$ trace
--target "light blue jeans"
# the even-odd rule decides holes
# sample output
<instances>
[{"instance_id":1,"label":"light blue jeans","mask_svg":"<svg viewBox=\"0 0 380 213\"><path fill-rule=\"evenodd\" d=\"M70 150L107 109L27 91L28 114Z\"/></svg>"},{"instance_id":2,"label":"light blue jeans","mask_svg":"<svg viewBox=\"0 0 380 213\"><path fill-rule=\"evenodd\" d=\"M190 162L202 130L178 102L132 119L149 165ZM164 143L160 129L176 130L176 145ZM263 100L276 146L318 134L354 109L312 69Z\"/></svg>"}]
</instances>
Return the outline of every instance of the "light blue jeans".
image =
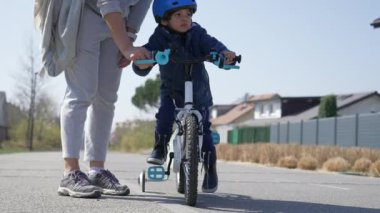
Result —
<instances>
[{"instance_id":1,"label":"light blue jeans","mask_svg":"<svg viewBox=\"0 0 380 213\"><path fill-rule=\"evenodd\" d=\"M117 91L119 87L121 74L121 70L118 66L118 50L103 19L85 6L81 21L77 44L77 56L73 66L65 72L65 76L67 84L67 88L61 108L61 127L62 153L64 158L79 158L81 149L84 142L84 161L105 161L106 155L114 113L114 105L117 100Z\"/></svg>"}]
</instances>

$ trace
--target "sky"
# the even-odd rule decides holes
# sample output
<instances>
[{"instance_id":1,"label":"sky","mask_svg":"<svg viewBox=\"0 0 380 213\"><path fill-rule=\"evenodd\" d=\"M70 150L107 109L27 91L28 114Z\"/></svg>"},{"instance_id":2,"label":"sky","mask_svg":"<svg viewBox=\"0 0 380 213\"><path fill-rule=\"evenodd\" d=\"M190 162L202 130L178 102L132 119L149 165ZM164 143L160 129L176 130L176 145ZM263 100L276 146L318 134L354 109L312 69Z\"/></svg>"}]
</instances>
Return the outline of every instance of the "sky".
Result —
<instances>
[{"instance_id":1,"label":"sky","mask_svg":"<svg viewBox=\"0 0 380 213\"><path fill-rule=\"evenodd\" d=\"M192 19L207 29L208 33L222 42L231 50L243 56L240 70L222 70L211 64L206 65L210 78L210 82L215 104L230 104L247 94L254 95L269 93L277 93L281 96L319 96L370 91L380 91L380 29L373 29L369 24L375 19L380 17L380 0L320 0L316 1L294 0L281 1L277 0L240 0L236 1L218 0L197 0L198 8ZM7 7L0 15L0 91L5 91L10 102L17 100L15 89L18 82L17 75L23 68L20 62L27 56L31 40L35 44L37 53L40 42L39 32L35 30L33 22L33 11L34 1L29 0L7 1ZM154 78L158 71L157 67L146 77L141 77L134 74L131 67L124 68L116 105L114 123L135 119L154 119L154 112L144 113L132 105L131 100L136 88L144 83L149 78ZM47 79L43 87L57 104L57 115L59 106L62 101L66 85L63 75ZM138 35L136 45L142 45L146 42L156 26L150 9Z\"/></svg>"}]
</instances>

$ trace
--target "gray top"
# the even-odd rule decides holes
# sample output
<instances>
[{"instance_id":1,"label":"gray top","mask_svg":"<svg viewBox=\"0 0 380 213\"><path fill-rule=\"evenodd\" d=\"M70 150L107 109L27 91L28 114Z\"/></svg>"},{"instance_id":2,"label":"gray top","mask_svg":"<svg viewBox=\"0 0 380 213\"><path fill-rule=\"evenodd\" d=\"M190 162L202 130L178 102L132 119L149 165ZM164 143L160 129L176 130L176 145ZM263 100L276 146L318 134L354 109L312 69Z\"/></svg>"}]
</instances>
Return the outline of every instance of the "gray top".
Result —
<instances>
[{"instance_id":1,"label":"gray top","mask_svg":"<svg viewBox=\"0 0 380 213\"><path fill-rule=\"evenodd\" d=\"M103 17L108 14L114 12L118 12L122 13L123 17L125 18L126 26L134 29L138 32L148 10L150 6L152 0L86 0L86 4L91 8L96 10L100 12Z\"/></svg>"},{"instance_id":2,"label":"gray top","mask_svg":"<svg viewBox=\"0 0 380 213\"><path fill-rule=\"evenodd\" d=\"M41 54L43 66L42 71L46 71L51 76L56 76L58 75L72 65L76 55L76 44L81 15L84 5L92 9L100 15L104 16L109 13L114 12L121 12L125 20L126 26L134 29L138 32L142 23L151 4L151 0L54 0L50 5L50 1L42 0L35 0L34 13L35 24L40 29L42 33Z\"/></svg>"}]
</instances>

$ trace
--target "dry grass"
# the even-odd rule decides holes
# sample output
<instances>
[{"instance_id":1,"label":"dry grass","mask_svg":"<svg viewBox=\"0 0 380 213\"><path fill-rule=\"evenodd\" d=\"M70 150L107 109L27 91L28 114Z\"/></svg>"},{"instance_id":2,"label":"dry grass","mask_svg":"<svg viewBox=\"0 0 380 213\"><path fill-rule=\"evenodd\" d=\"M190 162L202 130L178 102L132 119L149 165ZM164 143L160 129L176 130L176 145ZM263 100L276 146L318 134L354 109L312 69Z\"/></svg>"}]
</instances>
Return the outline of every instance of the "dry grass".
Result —
<instances>
[{"instance_id":1,"label":"dry grass","mask_svg":"<svg viewBox=\"0 0 380 213\"><path fill-rule=\"evenodd\" d=\"M318 163L317 159L309 155L304 155L306 156L301 157L299 161L298 162L297 167L301 169L308 170L316 170L318 167Z\"/></svg>"},{"instance_id":2,"label":"dry grass","mask_svg":"<svg viewBox=\"0 0 380 213\"><path fill-rule=\"evenodd\" d=\"M372 164L370 167L370 175L376 177L380 177L380 160L378 160L373 163Z\"/></svg>"},{"instance_id":3,"label":"dry grass","mask_svg":"<svg viewBox=\"0 0 380 213\"><path fill-rule=\"evenodd\" d=\"M370 159L369 161L369 159L365 157L360 157L362 158L357 159L354 164L352 168L353 171L358 172L364 173L368 173L371 165L372 163Z\"/></svg>"},{"instance_id":4,"label":"dry grass","mask_svg":"<svg viewBox=\"0 0 380 213\"><path fill-rule=\"evenodd\" d=\"M277 164L279 167L283 167L292 169L297 168L298 161L296 157L292 156L287 156L285 157L281 157L278 162Z\"/></svg>"},{"instance_id":5,"label":"dry grass","mask_svg":"<svg viewBox=\"0 0 380 213\"><path fill-rule=\"evenodd\" d=\"M340 157L336 157L329 159L323 164L322 169L324 169L328 171L344 172L349 170L350 166L350 165L344 158Z\"/></svg>"},{"instance_id":6,"label":"dry grass","mask_svg":"<svg viewBox=\"0 0 380 213\"><path fill-rule=\"evenodd\" d=\"M271 166L279 166L289 168L296 168L310 170L324 169L330 171L348 171L364 173L373 176L380 177L380 150L378 149L361 148L357 147L348 148L332 146L300 145L298 144L282 144L260 143L256 143L254 144L242 144L238 145L220 144L217 146L218 158L222 160L258 163ZM371 164L370 162L375 162Z\"/></svg>"}]
</instances>

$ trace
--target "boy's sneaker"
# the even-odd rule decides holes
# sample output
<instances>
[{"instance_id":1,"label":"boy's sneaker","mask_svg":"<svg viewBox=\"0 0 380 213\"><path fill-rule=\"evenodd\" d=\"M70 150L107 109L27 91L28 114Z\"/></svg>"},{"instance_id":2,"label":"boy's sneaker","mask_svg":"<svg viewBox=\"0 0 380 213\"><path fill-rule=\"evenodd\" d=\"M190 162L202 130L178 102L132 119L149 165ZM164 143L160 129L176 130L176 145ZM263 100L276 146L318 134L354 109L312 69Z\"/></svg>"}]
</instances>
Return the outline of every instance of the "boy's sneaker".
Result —
<instances>
[{"instance_id":1,"label":"boy's sneaker","mask_svg":"<svg viewBox=\"0 0 380 213\"><path fill-rule=\"evenodd\" d=\"M168 150L167 152L168 147L167 146L170 139L170 136L165 134L158 134L156 131L155 134L155 145L153 150L151 154L147 159L147 162L154 165L162 165L165 163L167 155Z\"/></svg>"},{"instance_id":2,"label":"boy's sneaker","mask_svg":"<svg viewBox=\"0 0 380 213\"><path fill-rule=\"evenodd\" d=\"M215 151L210 151L212 152L206 152L204 158L204 165L205 171L204 178L202 186L202 192L207 193L213 193L217 190L218 186L218 178L216 166L216 155Z\"/></svg>"},{"instance_id":3,"label":"boy's sneaker","mask_svg":"<svg viewBox=\"0 0 380 213\"><path fill-rule=\"evenodd\" d=\"M129 195L130 191L130 189L125 185L121 185L118 180L110 171L106 170L102 170L100 171L89 175L89 179L91 183L92 184L101 188L102 189L102 193L108 195L117 195L122 196Z\"/></svg>"},{"instance_id":4,"label":"boy's sneaker","mask_svg":"<svg viewBox=\"0 0 380 213\"><path fill-rule=\"evenodd\" d=\"M69 196L79 198L97 198L101 196L101 189L91 184L87 176L82 172L78 170L71 172L67 175L65 175L61 181L60 185L58 189L58 194L64 196Z\"/></svg>"},{"instance_id":5,"label":"boy's sneaker","mask_svg":"<svg viewBox=\"0 0 380 213\"><path fill-rule=\"evenodd\" d=\"M163 145L156 145L153 150L151 154L147 159L147 161L149 164L158 165L163 165L165 162L166 161L167 147Z\"/></svg>"}]
</instances>

